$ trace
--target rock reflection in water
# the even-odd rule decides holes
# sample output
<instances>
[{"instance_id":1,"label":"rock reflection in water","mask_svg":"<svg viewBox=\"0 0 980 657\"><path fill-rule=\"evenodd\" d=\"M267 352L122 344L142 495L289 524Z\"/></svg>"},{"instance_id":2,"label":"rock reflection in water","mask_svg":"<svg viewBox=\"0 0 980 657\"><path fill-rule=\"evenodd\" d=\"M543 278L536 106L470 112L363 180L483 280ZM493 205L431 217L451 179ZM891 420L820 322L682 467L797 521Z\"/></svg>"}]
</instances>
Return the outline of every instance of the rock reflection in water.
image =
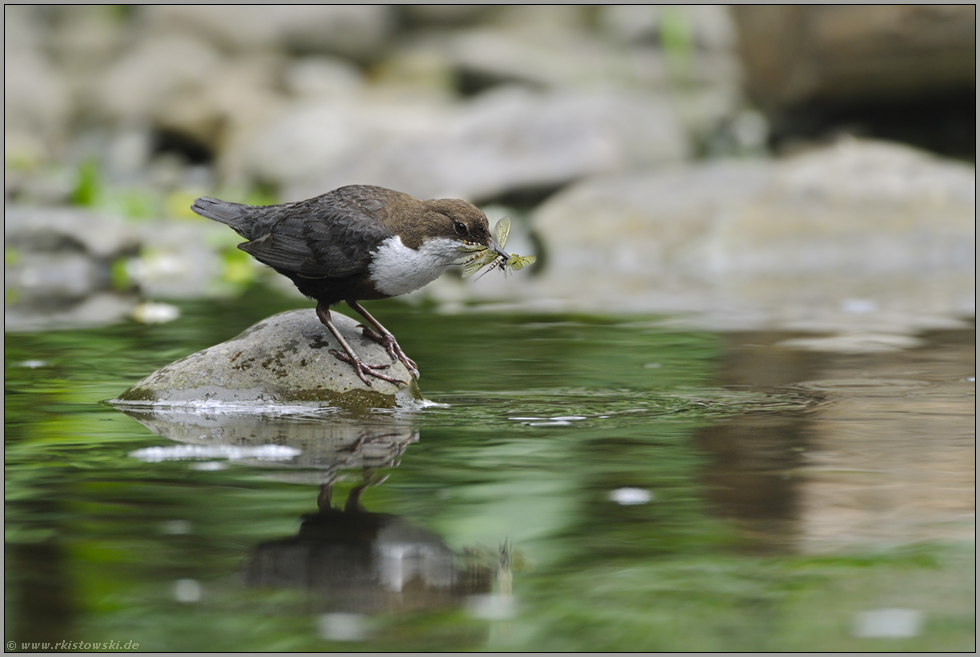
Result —
<instances>
[{"instance_id":1,"label":"rock reflection in water","mask_svg":"<svg viewBox=\"0 0 980 657\"><path fill-rule=\"evenodd\" d=\"M177 441L178 445L149 448L131 454L145 461L224 457L246 465L273 468L268 475L278 480L320 484L316 512L304 515L298 535L263 542L248 552L241 569L244 585L257 588L297 588L310 592L314 611L325 615L323 624L326 638L359 637L366 629L362 619L342 615L439 608L461 604L468 596L489 593L499 574L499 565L479 550L457 555L440 536L393 514L368 512L359 501L364 491L388 478L380 469L397 467L406 448L420 437L416 425L388 416L353 418L307 414L290 415L179 407L154 408L120 405L121 410L157 434ZM333 505L333 491L344 470L360 469L363 480L351 490L342 508Z\"/></svg>"},{"instance_id":2,"label":"rock reflection in water","mask_svg":"<svg viewBox=\"0 0 980 657\"><path fill-rule=\"evenodd\" d=\"M717 514L734 522L753 550L812 553L922 541L970 540L974 535L975 453L974 331L946 331L921 335L919 348L888 352L873 349L840 353L790 348L787 334L731 334L720 376L722 385L755 389L792 389L812 395L815 402L807 413L752 412L701 429L697 444L712 459L702 472L707 494Z\"/></svg>"},{"instance_id":3,"label":"rock reflection in water","mask_svg":"<svg viewBox=\"0 0 980 657\"><path fill-rule=\"evenodd\" d=\"M223 457L254 466L275 466L277 471L269 474L277 480L320 484L332 480L332 475L338 468L395 467L407 447L418 440L419 432L413 424L387 416L372 416L368 418L350 418L328 415L317 415L313 409L293 414L278 414L233 410L229 408L159 407L119 405L119 409L155 433L184 445L198 447L199 457L193 450L170 448L173 460ZM143 460L165 460L168 447L132 454Z\"/></svg>"}]
</instances>

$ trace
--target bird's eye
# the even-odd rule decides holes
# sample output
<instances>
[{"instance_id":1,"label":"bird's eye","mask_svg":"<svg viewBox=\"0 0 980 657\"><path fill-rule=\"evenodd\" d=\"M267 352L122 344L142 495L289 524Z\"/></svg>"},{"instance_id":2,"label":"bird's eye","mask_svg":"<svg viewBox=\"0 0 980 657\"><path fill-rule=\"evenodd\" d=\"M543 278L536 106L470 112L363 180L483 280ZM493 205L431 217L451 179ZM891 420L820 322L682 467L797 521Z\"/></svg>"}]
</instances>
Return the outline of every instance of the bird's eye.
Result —
<instances>
[{"instance_id":1,"label":"bird's eye","mask_svg":"<svg viewBox=\"0 0 980 657\"><path fill-rule=\"evenodd\" d=\"M466 226L463 222L456 221L454 224L454 229L457 234L462 236L466 235L468 231Z\"/></svg>"}]
</instances>

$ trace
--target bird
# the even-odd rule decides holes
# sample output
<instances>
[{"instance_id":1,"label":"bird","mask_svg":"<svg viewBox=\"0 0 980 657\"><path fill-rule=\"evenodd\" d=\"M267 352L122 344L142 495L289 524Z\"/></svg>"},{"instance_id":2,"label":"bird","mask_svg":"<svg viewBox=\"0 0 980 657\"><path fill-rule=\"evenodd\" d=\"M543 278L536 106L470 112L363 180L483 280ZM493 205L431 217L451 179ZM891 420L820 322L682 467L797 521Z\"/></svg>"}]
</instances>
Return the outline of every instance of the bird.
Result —
<instances>
[{"instance_id":1,"label":"bird","mask_svg":"<svg viewBox=\"0 0 980 657\"><path fill-rule=\"evenodd\" d=\"M381 344L393 362L401 361L414 379L420 378L416 363L408 358L393 335L362 307L359 301L383 299L405 294L423 287L467 255L461 249L485 248L505 259L511 258L492 237L486 215L471 203L458 199L420 200L408 194L372 185L348 185L307 200L264 206L253 206L206 197L198 198L190 208L197 214L229 226L246 240L237 247L291 280L302 294L316 301L316 315L337 341L343 351L329 350L336 358L351 365L360 379L370 387L369 376L404 386L408 383L387 375L388 364L370 364L361 359L332 322L330 307L344 301L371 326L359 324L364 336Z\"/></svg>"}]
</instances>

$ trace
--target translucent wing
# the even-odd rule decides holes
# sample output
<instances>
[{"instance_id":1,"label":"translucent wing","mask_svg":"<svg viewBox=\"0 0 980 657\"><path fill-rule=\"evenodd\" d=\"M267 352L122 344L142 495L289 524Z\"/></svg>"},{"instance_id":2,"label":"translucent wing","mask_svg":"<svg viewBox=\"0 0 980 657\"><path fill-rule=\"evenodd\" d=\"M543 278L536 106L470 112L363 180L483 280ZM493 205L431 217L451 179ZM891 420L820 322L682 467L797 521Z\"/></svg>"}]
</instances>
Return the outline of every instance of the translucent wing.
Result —
<instances>
[{"instance_id":1,"label":"translucent wing","mask_svg":"<svg viewBox=\"0 0 980 657\"><path fill-rule=\"evenodd\" d=\"M467 277L475 273L487 265L491 264L500 257L496 252L486 249L475 256L464 265L463 277Z\"/></svg>"},{"instance_id":2,"label":"translucent wing","mask_svg":"<svg viewBox=\"0 0 980 657\"><path fill-rule=\"evenodd\" d=\"M500 219L495 225L494 230L495 241L500 248L503 249L509 235L511 224L510 219L505 216Z\"/></svg>"},{"instance_id":3,"label":"translucent wing","mask_svg":"<svg viewBox=\"0 0 980 657\"><path fill-rule=\"evenodd\" d=\"M531 264L536 260L535 256L522 256L512 255L507 261L505 265L515 271L517 271Z\"/></svg>"}]
</instances>

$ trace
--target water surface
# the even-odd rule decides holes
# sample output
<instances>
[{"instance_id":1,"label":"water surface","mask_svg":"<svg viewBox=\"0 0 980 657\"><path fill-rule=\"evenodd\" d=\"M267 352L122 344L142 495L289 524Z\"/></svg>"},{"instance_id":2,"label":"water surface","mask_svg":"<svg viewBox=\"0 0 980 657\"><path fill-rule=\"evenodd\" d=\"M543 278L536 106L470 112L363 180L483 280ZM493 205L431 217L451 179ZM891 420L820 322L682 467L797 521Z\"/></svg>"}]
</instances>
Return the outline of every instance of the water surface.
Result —
<instances>
[{"instance_id":1,"label":"water surface","mask_svg":"<svg viewBox=\"0 0 980 657\"><path fill-rule=\"evenodd\" d=\"M158 367L224 340L274 312L304 305L255 289L238 300L181 303L182 317L172 323L5 335L5 639L22 651L32 642L136 642L141 650L974 650L975 333L971 330L922 334L915 348L844 354L806 348L804 334L681 331L658 317L531 316L484 313L449 315L387 301L370 307L422 369L421 390L435 405L420 410L354 416L332 409L289 416L202 412L129 416L103 403Z\"/></svg>"}]
</instances>

